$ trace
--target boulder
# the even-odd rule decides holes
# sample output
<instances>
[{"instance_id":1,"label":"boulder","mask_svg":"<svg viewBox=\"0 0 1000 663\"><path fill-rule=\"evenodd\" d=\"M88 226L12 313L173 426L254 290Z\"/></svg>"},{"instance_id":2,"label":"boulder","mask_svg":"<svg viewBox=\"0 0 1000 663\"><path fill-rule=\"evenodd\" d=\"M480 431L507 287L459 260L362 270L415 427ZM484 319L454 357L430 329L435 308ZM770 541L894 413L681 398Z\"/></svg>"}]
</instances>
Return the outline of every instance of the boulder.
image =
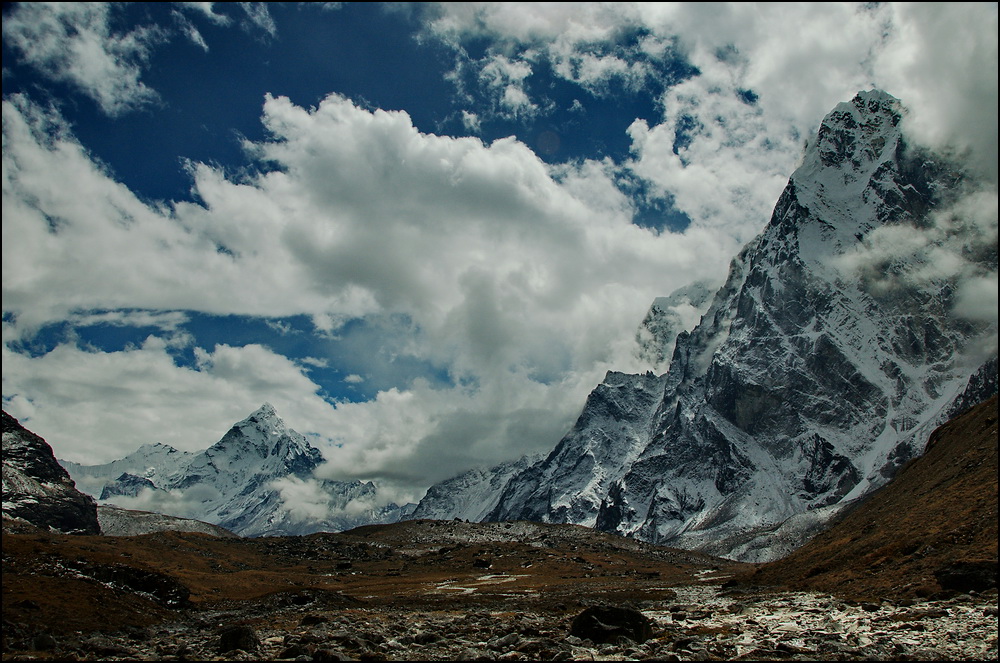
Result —
<instances>
[{"instance_id":1,"label":"boulder","mask_svg":"<svg viewBox=\"0 0 1000 663\"><path fill-rule=\"evenodd\" d=\"M618 642L624 637L638 643L643 642L653 637L653 622L639 611L633 609L611 606L593 606L586 609L573 620L571 627L571 635L584 639L588 639L597 644Z\"/></svg>"}]
</instances>

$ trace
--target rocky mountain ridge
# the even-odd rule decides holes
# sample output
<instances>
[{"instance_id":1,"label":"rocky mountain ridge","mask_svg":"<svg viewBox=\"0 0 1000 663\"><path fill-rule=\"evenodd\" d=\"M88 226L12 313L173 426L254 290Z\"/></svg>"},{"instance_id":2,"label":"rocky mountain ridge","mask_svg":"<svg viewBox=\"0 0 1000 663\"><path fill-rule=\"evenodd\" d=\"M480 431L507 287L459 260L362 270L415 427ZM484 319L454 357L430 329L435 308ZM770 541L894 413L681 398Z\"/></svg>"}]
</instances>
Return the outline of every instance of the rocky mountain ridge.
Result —
<instances>
[{"instance_id":1,"label":"rocky mountain ridge","mask_svg":"<svg viewBox=\"0 0 1000 663\"><path fill-rule=\"evenodd\" d=\"M995 395L933 431L924 454L910 461L891 482L844 512L836 522L787 557L757 568L747 582L780 586L791 589L848 592L859 595L890 591L897 594L932 595L940 589L981 593L997 586L998 495L998 401Z\"/></svg>"},{"instance_id":2,"label":"rocky mountain ridge","mask_svg":"<svg viewBox=\"0 0 1000 663\"><path fill-rule=\"evenodd\" d=\"M97 506L93 499L77 490L70 476L58 463L49 445L42 438L23 427L14 417L3 411L2 446L3 453L2 474L2 509L4 518L57 532L79 534L97 534L101 531L98 519Z\"/></svg>"},{"instance_id":3,"label":"rocky mountain ridge","mask_svg":"<svg viewBox=\"0 0 1000 663\"><path fill-rule=\"evenodd\" d=\"M996 398L937 429L925 453L826 533L781 561L763 565L738 563L692 551L667 548L579 526L536 523L417 520L362 527L343 533L288 537L238 538L219 532L162 531L138 536L72 536L37 528L22 531L5 518L3 536L3 654L6 659L67 660L995 660L997 652L996 570L997 566Z\"/></svg>"},{"instance_id":4,"label":"rocky mountain ridge","mask_svg":"<svg viewBox=\"0 0 1000 663\"><path fill-rule=\"evenodd\" d=\"M510 478L488 519L578 523L656 543L700 550L745 561L765 561L789 552L846 505L885 484L908 459L920 454L931 431L964 404L977 403L996 391L996 357L973 364L971 351L987 326L954 316L955 280L915 278L923 258L900 253L883 264L854 265L877 229L893 226L926 229L932 222L930 214L953 203L964 177L952 165L908 146L899 125L904 112L897 99L874 89L839 105L826 117L781 196L764 231L733 260L727 281L712 297L698 325L684 332L655 304L640 331L642 352L656 360L656 348L673 349L668 370L660 376L611 373L592 393L575 426L547 457ZM435 510L433 488L417 509Z\"/></svg>"}]
</instances>

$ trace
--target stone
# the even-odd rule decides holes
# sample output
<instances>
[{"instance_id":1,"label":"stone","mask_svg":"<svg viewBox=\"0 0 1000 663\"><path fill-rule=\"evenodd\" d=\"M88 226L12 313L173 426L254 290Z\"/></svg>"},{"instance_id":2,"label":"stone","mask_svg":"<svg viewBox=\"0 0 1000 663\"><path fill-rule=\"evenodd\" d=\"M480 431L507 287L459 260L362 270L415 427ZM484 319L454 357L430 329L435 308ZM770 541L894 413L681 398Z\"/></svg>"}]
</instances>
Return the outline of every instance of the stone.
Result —
<instances>
[{"instance_id":1,"label":"stone","mask_svg":"<svg viewBox=\"0 0 1000 663\"><path fill-rule=\"evenodd\" d=\"M488 642L488 646L492 649L497 650L508 650L517 646L520 641L520 636L516 633L510 633L504 636L492 639Z\"/></svg>"},{"instance_id":2,"label":"stone","mask_svg":"<svg viewBox=\"0 0 1000 663\"><path fill-rule=\"evenodd\" d=\"M312 661L319 663L325 663L345 661L352 661L357 660L339 651L331 649L317 649L312 656Z\"/></svg>"},{"instance_id":3,"label":"stone","mask_svg":"<svg viewBox=\"0 0 1000 663\"><path fill-rule=\"evenodd\" d=\"M219 653L225 653L239 649L246 652L256 652L260 646L260 641L255 631L252 627L243 625L238 625L227 628L220 633L219 642Z\"/></svg>"},{"instance_id":4,"label":"stone","mask_svg":"<svg viewBox=\"0 0 1000 663\"><path fill-rule=\"evenodd\" d=\"M308 656L309 654L308 650L303 646L298 644L292 644L283 649L278 656L278 658L287 659L294 659L300 656Z\"/></svg>"},{"instance_id":5,"label":"stone","mask_svg":"<svg viewBox=\"0 0 1000 663\"><path fill-rule=\"evenodd\" d=\"M52 635L43 633L36 636L32 639L32 648L37 651L49 651L55 649L57 645L55 638Z\"/></svg>"},{"instance_id":6,"label":"stone","mask_svg":"<svg viewBox=\"0 0 1000 663\"><path fill-rule=\"evenodd\" d=\"M998 564L997 560L974 560L970 561L958 561L947 564L937 569L934 573L935 577L942 589L964 592L974 591L981 592L997 586L997 574Z\"/></svg>"},{"instance_id":7,"label":"stone","mask_svg":"<svg viewBox=\"0 0 1000 663\"><path fill-rule=\"evenodd\" d=\"M584 639L588 639L598 644L619 642L623 637L638 643L644 642L653 637L653 622L637 610L612 606L593 606L586 609L573 620L571 628L571 635Z\"/></svg>"}]
</instances>

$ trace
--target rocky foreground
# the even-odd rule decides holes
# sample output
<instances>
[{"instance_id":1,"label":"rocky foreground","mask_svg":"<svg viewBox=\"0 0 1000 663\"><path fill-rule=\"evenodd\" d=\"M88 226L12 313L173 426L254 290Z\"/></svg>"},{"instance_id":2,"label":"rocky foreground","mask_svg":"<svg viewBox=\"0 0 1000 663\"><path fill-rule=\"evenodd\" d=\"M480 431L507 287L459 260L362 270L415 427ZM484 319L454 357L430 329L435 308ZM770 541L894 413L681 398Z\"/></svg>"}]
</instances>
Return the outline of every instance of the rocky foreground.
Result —
<instances>
[{"instance_id":1,"label":"rocky foreground","mask_svg":"<svg viewBox=\"0 0 1000 663\"><path fill-rule=\"evenodd\" d=\"M788 592L753 584L753 566L640 543L578 527L511 523L475 524L430 520L358 529L348 534L251 540L172 532L135 537L89 537L6 532L4 536L4 660L56 659L109 660L993 660L997 658L997 591L939 589L932 597L851 599L812 592Z\"/></svg>"},{"instance_id":2,"label":"rocky foreground","mask_svg":"<svg viewBox=\"0 0 1000 663\"><path fill-rule=\"evenodd\" d=\"M178 523L129 517L130 528L153 522L159 531L126 536L68 534L28 522L14 509L3 518L3 660L997 660L997 401L994 397L936 431L925 455L911 463L890 483L792 555L770 564L744 564L699 553L652 545L574 525L417 520L358 528L345 533L287 537L244 538L177 529ZM5 482L5 503L25 505L36 492L15 490L28 483Z\"/></svg>"},{"instance_id":3,"label":"rocky foreground","mask_svg":"<svg viewBox=\"0 0 1000 663\"><path fill-rule=\"evenodd\" d=\"M997 597L995 591L984 595L961 595L942 600L868 603L840 600L827 595L804 593L763 594L743 591L720 591L717 584L676 587L674 599L645 603L639 613L649 620L650 638L639 643L624 635L606 644L573 634L574 616L584 611L581 606L568 606L565 612L506 610L502 607L420 610L357 607L331 610L306 592L292 596L273 610L211 610L196 618L113 634L36 635L27 648L43 651L3 657L7 660L52 656L90 660L285 660L308 661L367 660L943 660L997 660ZM485 585L501 585L510 579L506 575L484 574L468 582L441 584L439 591L472 594Z\"/></svg>"}]
</instances>

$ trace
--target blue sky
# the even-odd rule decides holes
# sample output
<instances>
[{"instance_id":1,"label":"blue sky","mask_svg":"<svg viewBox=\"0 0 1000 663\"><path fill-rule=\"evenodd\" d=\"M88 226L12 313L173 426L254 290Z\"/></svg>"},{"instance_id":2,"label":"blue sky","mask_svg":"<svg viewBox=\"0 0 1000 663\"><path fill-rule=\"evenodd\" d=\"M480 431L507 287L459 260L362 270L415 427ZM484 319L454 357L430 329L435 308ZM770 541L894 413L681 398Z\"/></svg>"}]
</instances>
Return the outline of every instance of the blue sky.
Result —
<instances>
[{"instance_id":1,"label":"blue sky","mask_svg":"<svg viewBox=\"0 0 1000 663\"><path fill-rule=\"evenodd\" d=\"M664 370L637 357L633 334L652 300L699 278L721 282L732 255L759 231L823 114L861 89L879 86L904 101L913 140L961 153L996 185L997 13L995 4L550 4L203 3L5 4L3 22L3 408L50 441L60 457L84 463L108 462L149 441L202 450L264 401L324 450L330 477L378 479L392 499L417 499L426 486L467 468L549 449L563 435L606 370Z\"/></svg>"}]
</instances>

